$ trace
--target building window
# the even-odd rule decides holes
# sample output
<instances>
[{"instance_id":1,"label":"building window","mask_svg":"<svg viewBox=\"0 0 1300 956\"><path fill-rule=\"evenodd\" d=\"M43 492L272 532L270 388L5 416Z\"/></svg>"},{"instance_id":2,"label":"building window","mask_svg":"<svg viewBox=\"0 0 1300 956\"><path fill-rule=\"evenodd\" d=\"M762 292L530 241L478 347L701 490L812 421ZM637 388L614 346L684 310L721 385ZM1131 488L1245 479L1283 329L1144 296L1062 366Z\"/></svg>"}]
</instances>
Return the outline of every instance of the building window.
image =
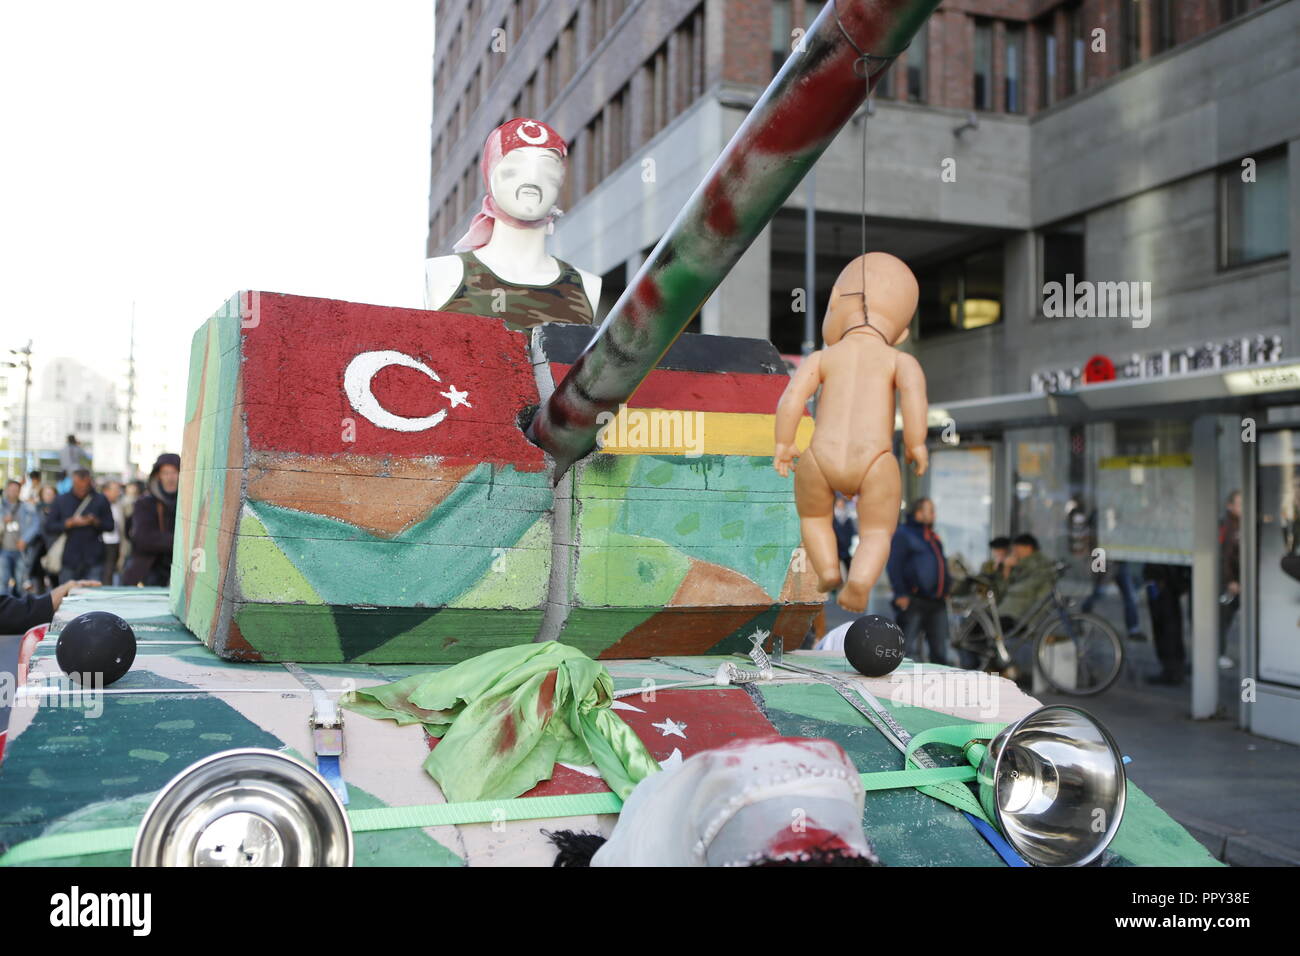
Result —
<instances>
[{"instance_id":1,"label":"building window","mask_svg":"<svg viewBox=\"0 0 1300 956\"><path fill-rule=\"evenodd\" d=\"M791 0L774 0L772 15L772 27L771 42L773 75L777 73L791 54L792 34L792 21Z\"/></svg>"},{"instance_id":2,"label":"building window","mask_svg":"<svg viewBox=\"0 0 1300 956\"><path fill-rule=\"evenodd\" d=\"M559 57L561 73L557 84L559 89L563 89L576 74L578 62L577 35L577 18L575 14L564 28L559 39Z\"/></svg>"},{"instance_id":3,"label":"building window","mask_svg":"<svg viewBox=\"0 0 1300 956\"><path fill-rule=\"evenodd\" d=\"M928 60L928 20L917 33L907 51L907 97L910 102L925 102L927 89L926 76Z\"/></svg>"},{"instance_id":4,"label":"building window","mask_svg":"<svg viewBox=\"0 0 1300 956\"><path fill-rule=\"evenodd\" d=\"M999 245L917 271L921 292L918 309L922 336L979 328L1000 322L1003 294L1003 246Z\"/></svg>"},{"instance_id":5,"label":"building window","mask_svg":"<svg viewBox=\"0 0 1300 956\"><path fill-rule=\"evenodd\" d=\"M647 65L649 76L649 87L651 96L649 113L650 121L650 136L655 135L667 125L669 118L667 44L658 49Z\"/></svg>"},{"instance_id":6,"label":"building window","mask_svg":"<svg viewBox=\"0 0 1300 956\"><path fill-rule=\"evenodd\" d=\"M559 55L558 43L552 45L545 57L545 105L539 112L554 103L559 89L558 78Z\"/></svg>"},{"instance_id":7,"label":"building window","mask_svg":"<svg viewBox=\"0 0 1300 956\"><path fill-rule=\"evenodd\" d=\"M1020 113L1024 111L1023 92L1024 58L1024 30L1021 25L1007 23L1004 40L1004 99L1006 113Z\"/></svg>"},{"instance_id":8,"label":"building window","mask_svg":"<svg viewBox=\"0 0 1300 956\"><path fill-rule=\"evenodd\" d=\"M609 154L608 163L611 171L621 165L630 153L630 145L631 137L629 112L626 108L629 96L629 85L625 85L611 101L607 109L609 142L608 150Z\"/></svg>"},{"instance_id":9,"label":"building window","mask_svg":"<svg viewBox=\"0 0 1300 956\"><path fill-rule=\"evenodd\" d=\"M1152 34L1153 53L1159 53L1174 46L1176 33L1175 12L1173 0L1153 0L1150 5L1153 17Z\"/></svg>"},{"instance_id":10,"label":"building window","mask_svg":"<svg viewBox=\"0 0 1300 956\"><path fill-rule=\"evenodd\" d=\"M1253 182L1242 181L1248 170L1239 162L1220 171L1220 217L1221 237L1220 264L1222 268L1231 268L1286 255L1289 250L1289 215L1287 158L1284 150L1256 158Z\"/></svg>"},{"instance_id":11,"label":"building window","mask_svg":"<svg viewBox=\"0 0 1300 956\"><path fill-rule=\"evenodd\" d=\"M603 114L599 114L586 126L586 138L588 145L587 162L588 174L586 178L586 191L593 189L602 181L607 172Z\"/></svg>"},{"instance_id":12,"label":"building window","mask_svg":"<svg viewBox=\"0 0 1300 956\"><path fill-rule=\"evenodd\" d=\"M993 31L991 22L977 20L975 24L974 51L974 107L978 110L992 110L992 65L993 61L992 46Z\"/></svg>"},{"instance_id":13,"label":"building window","mask_svg":"<svg viewBox=\"0 0 1300 956\"><path fill-rule=\"evenodd\" d=\"M1137 3L1122 3L1121 24L1122 39L1121 44L1121 58L1122 66L1126 68L1136 64L1141 60L1141 4Z\"/></svg>"},{"instance_id":14,"label":"building window","mask_svg":"<svg viewBox=\"0 0 1300 956\"><path fill-rule=\"evenodd\" d=\"M1057 76L1057 44L1052 22L1050 18L1039 24L1042 38L1042 66L1040 75L1039 108L1048 108L1056 102Z\"/></svg>"},{"instance_id":15,"label":"building window","mask_svg":"<svg viewBox=\"0 0 1300 956\"><path fill-rule=\"evenodd\" d=\"M1067 12L1067 54L1070 59L1069 68L1066 72L1067 95L1072 95L1082 91L1085 87L1085 66L1086 44L1082 19L1082 7L1076 5Z\"/></svg>"},{"instance_id":16,"label":"building window","mask_svg":"<svg viewBox=\"0 0 1300 956\"><path fill-rule=\"evenodd\" d=\"M670 49L672 64L670 72L677 78L673 92L672 115L680 114L703 93L703 76L699 66L702 49L703 11L701 6L684 18L674 32Z\"/></svg>"},{"instance_id":17,"label":"building window","mask_svg":"<svg viewBox=\"0 0 1300 956\"><path fill-rule=\"evenodd\" d=\"M1221 0L1220 5L1220 18L1221 22L1227 22L1245 13L1248 9L1250 4L1248 0Z\"/></svg>"},{"instance_id":18,"label":"building window","mask_svg":"<svg viewBox=\"0 0 1300 956\"><path fill-rule=\"evenodd\" d=\"M1083 281L1085 277L1085 228L1083 219L1050 226L1039 233L1039 259L1041 284L1044 289L1050 283L1058 283L1063 287Z\"/></svg>"}]
</instances>

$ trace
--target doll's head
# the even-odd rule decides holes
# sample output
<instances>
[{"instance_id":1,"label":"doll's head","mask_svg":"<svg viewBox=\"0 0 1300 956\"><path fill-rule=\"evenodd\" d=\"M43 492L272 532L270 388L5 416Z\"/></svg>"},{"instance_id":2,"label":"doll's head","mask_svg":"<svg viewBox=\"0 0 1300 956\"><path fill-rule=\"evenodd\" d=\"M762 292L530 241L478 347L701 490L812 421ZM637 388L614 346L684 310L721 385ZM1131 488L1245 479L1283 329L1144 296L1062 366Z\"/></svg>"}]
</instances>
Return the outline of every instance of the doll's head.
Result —
<instances>
[{"instance_id":1,"label":"doll's head","mask_svg":"<svg viewBox=\"0 0 1300 956\"><path fill-rule=\"evenodd\" d=\"M906 264L889 253L873 252L855 258L842 270L832 290L828 309L823 322L823 340L828 345L834 345L851 329L869 323L889 344L898 345L907 338L909 326L917 308L919 289L916 279Z\"/></svg>"}]
</instances>

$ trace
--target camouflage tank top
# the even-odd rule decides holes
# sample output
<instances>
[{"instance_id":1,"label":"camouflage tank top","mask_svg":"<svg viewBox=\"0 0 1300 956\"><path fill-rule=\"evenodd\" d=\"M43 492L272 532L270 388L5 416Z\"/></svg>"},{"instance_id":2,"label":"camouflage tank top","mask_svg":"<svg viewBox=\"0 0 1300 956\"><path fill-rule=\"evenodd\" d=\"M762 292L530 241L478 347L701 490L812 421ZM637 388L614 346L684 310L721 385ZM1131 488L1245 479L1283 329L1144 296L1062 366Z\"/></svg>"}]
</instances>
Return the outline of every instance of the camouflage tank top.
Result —
<instances>
[{"instance_id":1,"label":"camouflage tank top","mask_svg":"<svg viewBox=\"0 0 1300 956\"><path fill-rule=\"evenodd\" d=\"M509 330L522 331L547 323L591 325L594 321L594 315L579 272L566 262L556 259L561 269L559 277L553 283L538 286L508 282L500 278L474 255L472 251L457 253L463 264L463 276L456 292L440 310L503 319Z\"/></svg>"}]
</instances>

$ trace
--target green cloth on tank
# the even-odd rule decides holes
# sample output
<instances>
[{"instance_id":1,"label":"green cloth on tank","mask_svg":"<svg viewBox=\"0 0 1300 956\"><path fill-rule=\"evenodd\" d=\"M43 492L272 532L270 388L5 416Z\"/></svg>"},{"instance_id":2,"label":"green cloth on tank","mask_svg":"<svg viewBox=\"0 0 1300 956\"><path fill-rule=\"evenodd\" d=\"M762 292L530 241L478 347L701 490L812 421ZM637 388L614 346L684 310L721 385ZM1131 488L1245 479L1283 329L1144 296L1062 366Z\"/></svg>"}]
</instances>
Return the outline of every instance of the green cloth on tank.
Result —
<instances>
[{"instance_id":1,"label":"green cloth on tank","mask_svg":"<svg viewBox=\"0 0 1300 956\"><path fill-rule=\"evenodd\" d=\"M358 713L403 724L419 723L440 741L423 764L450 802L516 798L552 775L556 761L596 766L610 789L624 799L641 779L660 768L630 727L610 709L614 684L605 668L577 649L554 641L496 649L435 673L415 675L393 683L356 691L343 705Z\"/></svg>"}]
</instances>

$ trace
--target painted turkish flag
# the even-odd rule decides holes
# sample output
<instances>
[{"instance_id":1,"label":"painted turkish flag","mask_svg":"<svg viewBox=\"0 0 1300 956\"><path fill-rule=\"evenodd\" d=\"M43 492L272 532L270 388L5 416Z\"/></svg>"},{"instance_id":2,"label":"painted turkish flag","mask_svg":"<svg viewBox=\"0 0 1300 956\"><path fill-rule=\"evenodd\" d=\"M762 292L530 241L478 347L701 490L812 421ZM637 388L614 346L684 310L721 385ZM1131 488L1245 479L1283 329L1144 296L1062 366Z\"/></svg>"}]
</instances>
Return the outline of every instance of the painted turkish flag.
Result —
<instances>
[{"instance_id":1,"label":"painted turkish flag","mask_svg":"<svg viewBox=\"0 0 1300 956\"><path fill-rule=\"evenodd\" d=\"M542 452L527 440L516 422L522 410L540 401L527 353L528 335L508 331L500 320L453 313L394 308L262 292L251 294L256 305L242 324L242 400L251 450L326 456L342 454L410 458L439 457L448 465L490 462L538 472L543 466Z\"/></svg>"},{"instance_id":2,"label":"painted turkish flag","mask_svg":"<svg viewBox=\"0 0 1300 956\"><path fill-rule=\"evenodd\" d=\"M661 764L672 764L700 752L742 739L773 738L780 736L743 689L672 689L655 692L654 701L644 700L641 694L621 698L614 703L615 711L632 729ZM557 764L552 779L540 783L523 796L546 796L579 793L608 792L602 777Z\"/></svg>"}]
</instances>

